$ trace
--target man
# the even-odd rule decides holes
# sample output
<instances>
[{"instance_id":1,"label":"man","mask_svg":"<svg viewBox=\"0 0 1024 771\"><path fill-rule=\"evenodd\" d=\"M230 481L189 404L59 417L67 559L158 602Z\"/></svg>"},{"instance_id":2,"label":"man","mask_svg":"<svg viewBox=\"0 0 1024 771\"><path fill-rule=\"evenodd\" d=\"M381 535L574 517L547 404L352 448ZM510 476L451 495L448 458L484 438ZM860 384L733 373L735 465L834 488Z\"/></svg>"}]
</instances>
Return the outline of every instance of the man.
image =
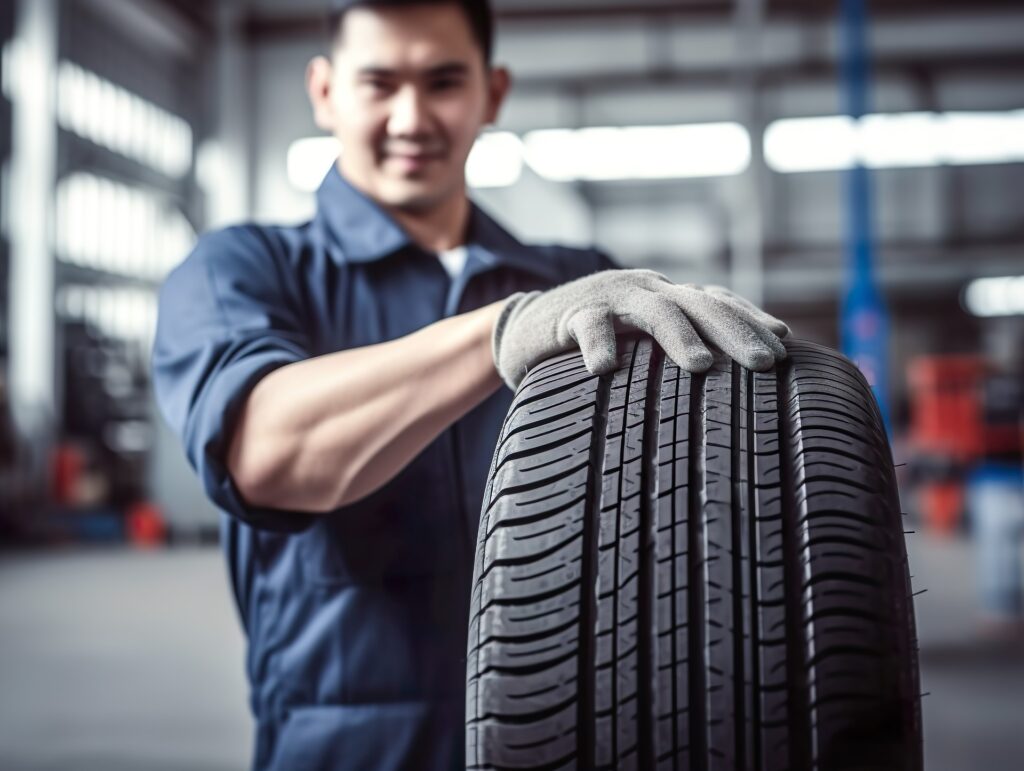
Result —
<instances>
[{"instance_id":1,"label":"man","mask_svg":"<svg viewBox=\"0 0 1024 771\"><path fill-rule=\"evenodd\" d=\"M649 330L681 366L706 369L712 359L696 332L751 366L768 367L786 353L778 339L786 326L726 293L676 286L651 271L613 270L613 261L594 251L523 246L468 200L464 180L465 161L480 128L495 121L510 84L506 70L491 66L492 16L485 0L362 1L339 5L330 57L314 58L306 73L316 123L341 141L343 152L318 191L316 216L302 227L241 226L207 234L163 286L153 368L159 404L222 516L224 548L249 645L247 665L257 732L254 767L261 769L462 769L466 639L473 551L488 466L512 391L531 366L578 343L592 372L614 369L616 334L626 329Z\"/></svg>"}]
</instances>

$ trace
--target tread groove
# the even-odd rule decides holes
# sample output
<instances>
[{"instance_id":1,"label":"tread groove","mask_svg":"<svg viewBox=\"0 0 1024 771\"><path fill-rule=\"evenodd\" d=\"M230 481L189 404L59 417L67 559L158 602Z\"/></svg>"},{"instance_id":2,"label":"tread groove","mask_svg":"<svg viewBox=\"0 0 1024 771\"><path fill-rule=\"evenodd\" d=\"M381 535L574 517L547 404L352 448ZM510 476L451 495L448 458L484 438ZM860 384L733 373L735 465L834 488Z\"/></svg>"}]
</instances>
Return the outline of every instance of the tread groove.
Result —
<instances>
[{"instance_id":1,"label":"tread groove","mask_svg":"<svg viewBox=\"0 0 1024 771\"><path fill-rule=\"evenodd\" d=\"M679 549L676 538L677 530L675 525L676 515L676 496L673 494L670 513L671 519L669 528L672 548L672 568L669 572L671 577L671 628L670 632L672 644L671 650L672 728L672 747L673 771L677 771L680 751L679 732L679 721L675 717L679 714L678 673L680 662L676 630L680 627L677 615L676 592L680 589L677 585L677 569L676 562ZM673 404L678 405L680 384L683 380L682 372L677 372L673 400ZM677 421L672 420L672 429L673 447L678 448ZM672 462L672 488L676 488L676 464ZM676 457L676 448L671 456Z\"/></svg>"},{"instance_id":2,"label":"tread groove","mask_svg":"<svg viewBox=\"0 0 1024 771\"><path fill-rule=\"evenodd\" d=\"M582 768L593 768L595 724L594 706L595 700L596 663L594 645L594 634L597 616L597 594L596 590L598 555L597 551L599 518L602 507L602 483L606 449L607 418L612 375L599 377L592 427L594 439L591 450L584 515L580 610L579 619L578 682L577 757Z\"/></svg>"},{"instance_id":3,"label":"tread groove","mask_svg":"<svg viewBox=\"0 0 1024 771\"><path fill-rule=\"evenodd\" d=\"M703 513L705 435L704 420L706 375L694 373L690 378L689 435L692 441L689 449L687 526L688 530L688 610L690 629L688 640L689 734L688 745L691 749L691 765L697 768L705 768L707 755L706 738L706 677L704 669L704 631L703 540L701 536Z\"/></svg>"},{"instance_id":4,"label":"tread groove","mask_svg":"<svg viewBox=\"0 0 1024 771\"><path fill-rule=\"evenodd\" d=\"M657 691L652 665L656 658L654 646L657 634L654 606L656 517L658 496L658 434L661 412L661 391L664 374L664 356L656 346L652 345L647 378L643 437L644 459L641 475L639 568L638 643L641 654L638 661L638 686L639 712L638 729L639 735L638 758L639 767L645 769L652 768L655 751L655 695Z\"/></svg>"},{"instance_id":5,"label":"tread groove","mask_svg":"<svg viewBox=\"0 0 1024 771\"><path fill-rule=\"evenodd\" d=\"M762 725L760 689L761 681L759 649L761 645L758 606L759 601L757 532L759 511L756 485L757 471L755 449L755 402L754 398L755 380L752 372L745 370L747 425L747 488L749 581L750 591L749 605L751 622L750 626L751 666L750 682L753 693L751 703L752 745L750 754L753 771L762 771L762 749L761 745Z\"/></svg>"},{"instance_id":6,"label":"tread groove","mask_svg":"<svg viewBox=\"0 0 1024 771\"><path fill-rule=\"evenodd\" d=\"M731 456L731 522L733 574L733 638L734 733L736 740L735 768L742 769L746 767L746 699L745 664L746 646L744 640L744 601L742 569L742 528L743 488L740 467L742 458L740 453L741 401L741 374L739 365L732 361L730 368L732 385L731 416L732 449Z\"/></svg>"}]
</instances>

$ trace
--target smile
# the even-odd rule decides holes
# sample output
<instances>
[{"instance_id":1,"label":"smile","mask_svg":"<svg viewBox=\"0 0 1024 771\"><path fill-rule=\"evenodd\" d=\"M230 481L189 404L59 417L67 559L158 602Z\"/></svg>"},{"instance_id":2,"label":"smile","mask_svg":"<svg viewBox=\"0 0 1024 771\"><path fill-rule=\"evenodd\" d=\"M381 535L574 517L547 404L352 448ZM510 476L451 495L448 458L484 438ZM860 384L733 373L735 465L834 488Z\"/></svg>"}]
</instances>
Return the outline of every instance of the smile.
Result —
<instances>
[{"instance_id":1,"label":"smile","mask_svg":"<svg viewBox=\"0 0 1024 771\"><path fill-rule=\"evenodd\" d=\"M425 167L428 163L441 160L441 156L436 154L412 155L388 154L385 159L393 162L402 168L408 170L415 170Z\"/></svg>"}]
</instances>

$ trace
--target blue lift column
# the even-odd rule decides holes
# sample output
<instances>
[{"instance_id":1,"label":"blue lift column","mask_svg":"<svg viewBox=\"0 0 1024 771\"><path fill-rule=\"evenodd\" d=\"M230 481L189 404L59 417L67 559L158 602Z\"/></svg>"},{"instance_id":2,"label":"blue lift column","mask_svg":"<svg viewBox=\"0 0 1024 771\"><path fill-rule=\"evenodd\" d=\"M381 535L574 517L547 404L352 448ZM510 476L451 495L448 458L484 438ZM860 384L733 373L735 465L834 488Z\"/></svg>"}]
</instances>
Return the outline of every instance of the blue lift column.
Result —
<instances>
[{"instance_id":1,"label":"blue lift column","mask_svg":"<svg viewBox=\"0 0 1024 771\"><path fill-rule=\"evenodd\" d=\"M880 408L887 430L891 434L889 415L888 382L888 341L889 323L887 311L874 279L870 174L859 161L847 172L845 197L847 210L845 245L847 264L846 284L840 319L841 344L844 353L857 364L871 385ZM868 110L869 82L865 0L842 0L841 33L843 43L842 86L846 111L854 120L859 120Z\"/></svg>"}]
</instances>

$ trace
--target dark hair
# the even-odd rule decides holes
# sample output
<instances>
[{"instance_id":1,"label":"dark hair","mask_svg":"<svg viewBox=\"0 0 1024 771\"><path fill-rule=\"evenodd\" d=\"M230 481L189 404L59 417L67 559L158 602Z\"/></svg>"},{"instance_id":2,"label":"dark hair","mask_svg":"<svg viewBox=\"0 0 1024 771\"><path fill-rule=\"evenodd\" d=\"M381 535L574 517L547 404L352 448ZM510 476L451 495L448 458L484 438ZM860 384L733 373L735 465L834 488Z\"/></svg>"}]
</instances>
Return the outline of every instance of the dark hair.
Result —
<instances>
[{"instance_id":1,"label":"dark hair","mask_svg":"<svg viewBox=\"0 0 1024 771\"><path fill-rule=\"evenodd\" d=\"M346 13L350 10L357 8L375 9L380 8L397 8L427 5L443 5L454 4L460 8L468 21L474 38L482 52L485 65L490 66L492 61L494 30L494 16L489 0L331 0L328 18L328 39L332 49L340 32Z\"/></svg>"}]
</instances>

